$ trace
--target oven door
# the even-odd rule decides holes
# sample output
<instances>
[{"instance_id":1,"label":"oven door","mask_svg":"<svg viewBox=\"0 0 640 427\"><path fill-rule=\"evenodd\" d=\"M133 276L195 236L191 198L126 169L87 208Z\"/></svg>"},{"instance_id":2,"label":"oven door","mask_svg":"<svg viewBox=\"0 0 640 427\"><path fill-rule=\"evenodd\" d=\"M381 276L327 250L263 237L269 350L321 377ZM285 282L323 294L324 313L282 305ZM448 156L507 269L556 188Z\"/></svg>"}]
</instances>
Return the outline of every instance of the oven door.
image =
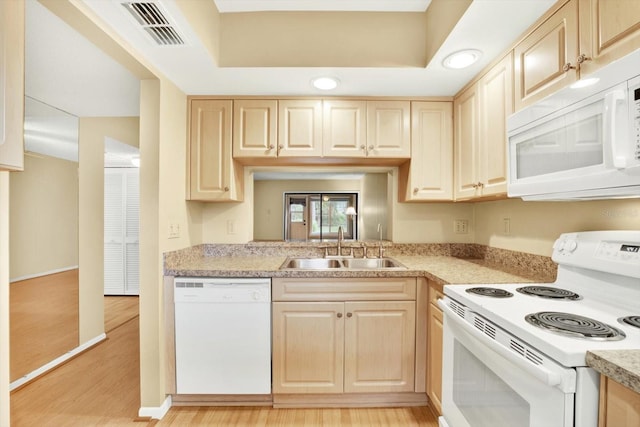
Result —
<instances>
[{"instance_id":1,"label":"oven door","mask_svg":"<svg viewBox=\"0 0 640 427\"><path fill-rule=\"evenodd\" d=\"M550 368L548 362L543 366L536 365L490 338L462 318L441 300L439 304L444 310L442 394L442 418L439 425L446 427L574 427L574 410L575 370L556 365Z\"/></svg>"}]
</instances>

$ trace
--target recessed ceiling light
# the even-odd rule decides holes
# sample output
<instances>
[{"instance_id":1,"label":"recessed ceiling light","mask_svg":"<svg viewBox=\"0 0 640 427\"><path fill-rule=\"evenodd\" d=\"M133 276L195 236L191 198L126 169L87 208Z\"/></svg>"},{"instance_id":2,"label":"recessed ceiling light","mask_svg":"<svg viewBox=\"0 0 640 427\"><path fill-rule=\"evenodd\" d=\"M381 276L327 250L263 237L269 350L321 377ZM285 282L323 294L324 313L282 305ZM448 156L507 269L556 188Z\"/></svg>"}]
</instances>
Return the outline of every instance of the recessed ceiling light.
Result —
<instances>
[{"instance_id":1,"label":"recessed ceiling light","mask_svg":"<svg viewBox=\"0 0 640 427\"><path fill-rule=\"evenodd\" d=\"M445 68L456 69L460 69L465 68L471 65L477 61L481 57L482 53L481 51L474 49L466 49L459 51L455 52L449 55L444 59L442 63Z\"/></svg>"},{"instance_id":2,"label":"recessed ceiling light","mask_svg":"<svg viewBox=\"0 0 640 427\"><path fill-rule=\"evenodd\" d=\"M597 83L600 79L596 77L592 77L594 78L590 78L582 79L577 81L571 85L570 84L570 88L575 89L577 89L586 87L591 86Z\"/></svg>"},{"instance_id":3,"label":"recessed ceiling light","mask_svg":"<svg viewBox=\"0 0 640 427\"><path fill-rule=\"evenodd\" d=\"M316 88L322 90L330 90L334 89L338 86L339 82L338 78L330 77L320 77L312 80L312 85Z\"/></svg>"}]
</instances>

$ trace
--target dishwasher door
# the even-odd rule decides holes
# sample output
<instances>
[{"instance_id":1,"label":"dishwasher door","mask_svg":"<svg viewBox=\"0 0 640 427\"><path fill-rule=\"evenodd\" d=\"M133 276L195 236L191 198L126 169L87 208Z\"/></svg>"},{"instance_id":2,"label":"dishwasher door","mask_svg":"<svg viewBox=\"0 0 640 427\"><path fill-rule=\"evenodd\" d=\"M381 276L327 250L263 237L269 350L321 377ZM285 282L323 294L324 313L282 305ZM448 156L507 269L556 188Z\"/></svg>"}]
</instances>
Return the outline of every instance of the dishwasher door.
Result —
<instances>
[{"instance_id":1,"label":"dishwasher door","mask_svg":"<svg viewBox=\"0 0 640 427\"><path fill-rule=\"evenodd\" d=\"M175 339L176 361L176 385L178 394L269 394L271 389L271 304L270 279L205 279L177 278L175 282Z\"/></svg>"}]
</instances>

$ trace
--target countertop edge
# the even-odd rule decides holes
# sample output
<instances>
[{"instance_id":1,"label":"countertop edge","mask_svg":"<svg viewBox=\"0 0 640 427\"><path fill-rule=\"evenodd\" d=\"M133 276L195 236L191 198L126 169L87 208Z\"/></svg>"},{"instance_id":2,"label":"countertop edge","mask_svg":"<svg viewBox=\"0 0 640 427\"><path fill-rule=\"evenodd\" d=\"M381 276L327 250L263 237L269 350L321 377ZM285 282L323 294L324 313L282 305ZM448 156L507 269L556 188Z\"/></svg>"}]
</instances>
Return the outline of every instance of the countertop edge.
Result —
<instances>
[{"instance_id":1,"label":"countertop edge","mask_svg":"<svg viewBox=\"0 0 640 427\"><path fill-rule=\"evenodd\" d=\"M591 367L601 374L640 394L640 350L598 350L596 351L587 351L586 360L587 365Z\"/></svg>"}]
</instances>

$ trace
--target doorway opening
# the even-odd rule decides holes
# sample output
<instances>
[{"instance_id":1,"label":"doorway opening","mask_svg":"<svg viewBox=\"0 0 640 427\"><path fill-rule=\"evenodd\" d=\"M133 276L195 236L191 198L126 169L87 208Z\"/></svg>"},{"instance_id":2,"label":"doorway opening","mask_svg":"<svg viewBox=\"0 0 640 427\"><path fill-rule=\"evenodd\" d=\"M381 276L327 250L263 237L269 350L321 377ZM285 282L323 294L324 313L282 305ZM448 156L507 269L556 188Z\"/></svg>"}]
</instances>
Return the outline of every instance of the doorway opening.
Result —
<instances>
[{"instance_id":1,"label":"doorway opening","mask_svg":"<svg viewBox=\"0 0 640 427\"><path fill-rule=\"evenodd\" d=\"M285 193L284 198L284 239L288 241L333 240L338 239L338 231L341 226L346 240L357 240L358 232L358 225L356 219L358 208L358 193L328 193Z\"/></svg>"}]
</instances>

